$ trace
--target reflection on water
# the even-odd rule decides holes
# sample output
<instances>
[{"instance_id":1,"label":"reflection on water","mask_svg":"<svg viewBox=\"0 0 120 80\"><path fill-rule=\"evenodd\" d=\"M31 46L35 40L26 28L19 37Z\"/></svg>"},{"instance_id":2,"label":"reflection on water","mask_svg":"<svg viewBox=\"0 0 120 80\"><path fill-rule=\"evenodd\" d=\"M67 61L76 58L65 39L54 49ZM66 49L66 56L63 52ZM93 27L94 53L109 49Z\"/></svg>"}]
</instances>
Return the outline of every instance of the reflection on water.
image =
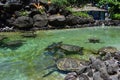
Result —
<instances>
[{"instance_id":1,"label":"reflection on water","mask_svg":"<svg viewBox=\"0 0 120 80\"><path fill-rule=\"evenodd\" d=\"M98 50L100 48L104 46L113 46L118 48L119 49L120 49L120 45L119 43L120 39L119 34L120 36L119 30L120 32L120 28L106 27L106 26L103 28L95 27L91 28L75 29L62 30L44 31L40 31L36 32L38 36L35 38L24 38L20 37L16 39L21 39L26 40L26 43L16 49L11 49L6 47L2 48L1 46L0 51L0 79L3 80L63 80L64 76L65 75L56 71L45 77L43 77L43 76L53 70L49 69L45 70L46 67L56 64L55 63L52 57L48 55L44 55L44 48L51 44L53 42L58 42L63 41L63 43L70 44L72 44L84 47L86 49ZM95 37L100 39L102 43L95 43L97 44L89 43L88 41L89 37L90 39L91 37ZM77 55L73 57L78 57L84 59L88 58L90 54L87 54L90 52L86 52L84 56L79 56ZM10 38L15 35L17 34L13 34L9 36ZM13 40L17 38L16 37L12 37ZM16 35L19 36L19 35L20 34ZM5 32L4 34L6 34Z\"/></svg>"}]
</instances>

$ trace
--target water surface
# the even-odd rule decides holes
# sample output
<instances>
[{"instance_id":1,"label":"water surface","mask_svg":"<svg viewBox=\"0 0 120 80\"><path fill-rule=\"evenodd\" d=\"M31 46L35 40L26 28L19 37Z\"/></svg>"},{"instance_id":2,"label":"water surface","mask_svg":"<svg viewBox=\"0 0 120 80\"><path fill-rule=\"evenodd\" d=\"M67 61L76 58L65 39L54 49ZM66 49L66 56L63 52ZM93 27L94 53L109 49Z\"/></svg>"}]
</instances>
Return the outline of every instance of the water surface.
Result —
<instances>
[{"instance_id":1,"label":"water surface","mask_svg":"<svg viewBox=\"0 0 120 80\"><path fill-rule=\"evenodd\" d=\"M46 47L54 42L58 42L63 41L63 43L77 45L83 47L87 50L92 50L96 51L100 48L106 46L113 46L120 50L120 32L119 34L120 28L118 27L94 27L92 28L85 28L75 29L57 30L39 31L36 32L37 35L39 35L35 38L22 38L20 35L22 34L19 32L15 32L17 33L12 32L8 33L9 32L1 33L0 33L1 35L5 35L9 37L9 40L15 40L19 39L26 40L26 42L21 46L15 49L13 49L5 47L0 47L0 79L3 80L63 80L64 76L65 75L56 71L45 77L43 77L43 76L53 70L51 69L49 69L45 70L46 67L54 64L54 61L52 57L48 55L44 55L44 48ZM87 58L91 55L89 51L84 51L85 56L84 54L83 56L77 55L67 56L70 57L74 57L82 59L89 59ZM89 44L88 39L93 37L98 38L99 38L101 42L99 43L94 43L96 44L90 43Z\"/></svg>"}]
</instances>

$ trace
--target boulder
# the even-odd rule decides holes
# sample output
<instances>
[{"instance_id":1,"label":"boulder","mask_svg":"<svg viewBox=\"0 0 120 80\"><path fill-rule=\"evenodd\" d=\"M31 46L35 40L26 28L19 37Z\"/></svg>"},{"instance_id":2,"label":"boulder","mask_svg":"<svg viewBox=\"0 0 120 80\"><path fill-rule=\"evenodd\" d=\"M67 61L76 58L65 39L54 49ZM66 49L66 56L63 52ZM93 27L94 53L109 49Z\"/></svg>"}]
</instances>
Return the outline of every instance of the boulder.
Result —
<instances>
[{"instance_id":1,"label":"boulder","mask_svg":"<svg viewBox=\"0 0 120 80\"><path fill-rule=\"evenodd\" d=\"M54 4L50 4L48 7L47 13L49 13L51 15L57 14L59 11L59 6L58 6Z\"/></svg>"},{"instance_id":2,"label":"boulder","mask_svg":"<svg viewBox=\"0 0 120 80\"><path fill-rule=\"evenodd\" d=\"M72 25L77 25L77 24L81 25L94 23L94 20L91 18L85 18L77 16L72 15L68 15L66 18L66 21L67 25L74 26Z\"/></svg>"},{"instance_id":3,"label":"boulder","mask_svg":"<svg viewBox=\"0 0 120 80\"><path fill-rule=\"evenodd\" d=\"M45 27L48 23L47 15L45 14L37 14L33 16L34 23L33 26L35 27L39 27L40 28Z\"/></svg>"},{"instance_id":4,"label":"boulder","mask_svg":"<svg viewBox=\"0 0 120 80\"><path fill-rule=\"evenodd\" d=\"M61 15L52 15L48 17L49 23L51 26L59 27L60 26L65 26L65 22L66 20L65 16Z\"/></svg>"},{"instance_id":5,"label":"boulder","mask_svg":"<svg viewBox=\"0 0 120 80\"><path fill-rule=\"evenodd\" d=\"M93 75L93 80L103 80L100 75L100 72L95 72Z\"/></svg>"},{"instance_id":6,"label":"boulder","mask_svg":"<svg viewBox=\"0 0 120 80\"><path fill-rule=\"evenodd\" d=\"M13 24L18 28L21 29L28 29L32 27L33 23L33 19L29 17L25 16L20 16L22 17L18 17Z\"/></svg>"},{"instance_id":7,"label":"boulder","mask_svg":"<svg viewBox=\"0 0 120 80\"><path fill-rule=\"evenodd\" d=\"M86 75L83 74L79 75L79 80L90 80L88 76Z\"/></svg>"}]
</instances>

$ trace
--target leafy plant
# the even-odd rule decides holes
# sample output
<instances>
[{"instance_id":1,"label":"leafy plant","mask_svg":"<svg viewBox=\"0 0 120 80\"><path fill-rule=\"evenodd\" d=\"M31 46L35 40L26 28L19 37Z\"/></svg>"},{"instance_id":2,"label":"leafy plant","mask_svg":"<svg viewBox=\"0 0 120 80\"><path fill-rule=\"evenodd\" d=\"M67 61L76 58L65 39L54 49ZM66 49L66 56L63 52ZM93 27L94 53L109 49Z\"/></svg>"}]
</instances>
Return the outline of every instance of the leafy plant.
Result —
<instances>
[{"instance_id":1,"label":"leafy plant","mask_svg":"<svg viewBox=\"0 0 120 80\"><path fill-rule=\"evenodd\" d=\"M29 11L24 10L20 11L20 16L28 16L28 12Z\"/></svg>"},{"instance_id":2,"label":"leafy plant","mask_svg":"<svg viewBox=\"0 0 120 80\"><path fill-rule=\"evenodd\" d=\"M120 14L113 14L111 18L114 19L120 20Z\"/></svg>"},{"instance_id":3,"label":"leafy plant","mask_svg":"<svg viewBox=\"0 0 120 80\"><path fill-rule=\"evenodd\" d=\"M59 6L65 6L69 4L67 0L51 0L51 2L58 5Z\"/></svg>"},{"instance_id":4,"label":"leafy plant","mask_svg":"<svg viewBox=\"0 0 120 80\"><path fill-rule=\"evenodd\" d=\"M78 16L87 18L91 18L93 17L88 14L86 13L88 12L73 12L71 13L75 16Z\"/></svg>"}]
</instances>

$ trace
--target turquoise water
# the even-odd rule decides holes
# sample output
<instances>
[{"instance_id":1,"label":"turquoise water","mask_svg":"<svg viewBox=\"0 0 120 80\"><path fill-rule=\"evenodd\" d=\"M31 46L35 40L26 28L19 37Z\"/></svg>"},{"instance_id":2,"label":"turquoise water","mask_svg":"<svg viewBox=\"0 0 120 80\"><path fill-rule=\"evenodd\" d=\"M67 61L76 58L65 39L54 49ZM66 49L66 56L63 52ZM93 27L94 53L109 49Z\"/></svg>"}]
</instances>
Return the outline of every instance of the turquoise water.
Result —
<instances>
[{"instance_id":1,"label":"turquoise water","mask_svg":"<svg viewBox=\"0 0 120 80\"><path fill-rule=\"evenodd\" d=\"M63 42L63 43L76 45L84 47L87 50L92 50L96 51L100 48L106 46L113 46L120 50L120 32L119 34L120 28L118 27L94 27L92 28L85 28L75 29L57 30L39 31L36 32L37 35L39 35L35 38L23 38L20 36L21 34L20 32L12 33L14 32L6 33L1 33L1 35L5 35L9 37L9 40L15 40L19 39L26 40L26 42L21 46L16 49L7 48L7 47L2 48L1 46L0 51L0 80L63 80L64 76L65 75L56 71L45 77L43 77L43 76L53 70L51 69L49 69L45 70L45 68L54 64L53 58L52 57L48 55L44 55L44 48L53 43L54 42L64 41ZM77 55L67 56L70 57L74 57L82 59L88 59L89 56L94 54L89 54L92 52L84 51L84 54L86 54L82 56L75 54ZM88 39L93 37L98 38L99 38L101 42L99 43L94 43L96 44L90 43L89 44Z\"/></svg>"}]
</instances>

